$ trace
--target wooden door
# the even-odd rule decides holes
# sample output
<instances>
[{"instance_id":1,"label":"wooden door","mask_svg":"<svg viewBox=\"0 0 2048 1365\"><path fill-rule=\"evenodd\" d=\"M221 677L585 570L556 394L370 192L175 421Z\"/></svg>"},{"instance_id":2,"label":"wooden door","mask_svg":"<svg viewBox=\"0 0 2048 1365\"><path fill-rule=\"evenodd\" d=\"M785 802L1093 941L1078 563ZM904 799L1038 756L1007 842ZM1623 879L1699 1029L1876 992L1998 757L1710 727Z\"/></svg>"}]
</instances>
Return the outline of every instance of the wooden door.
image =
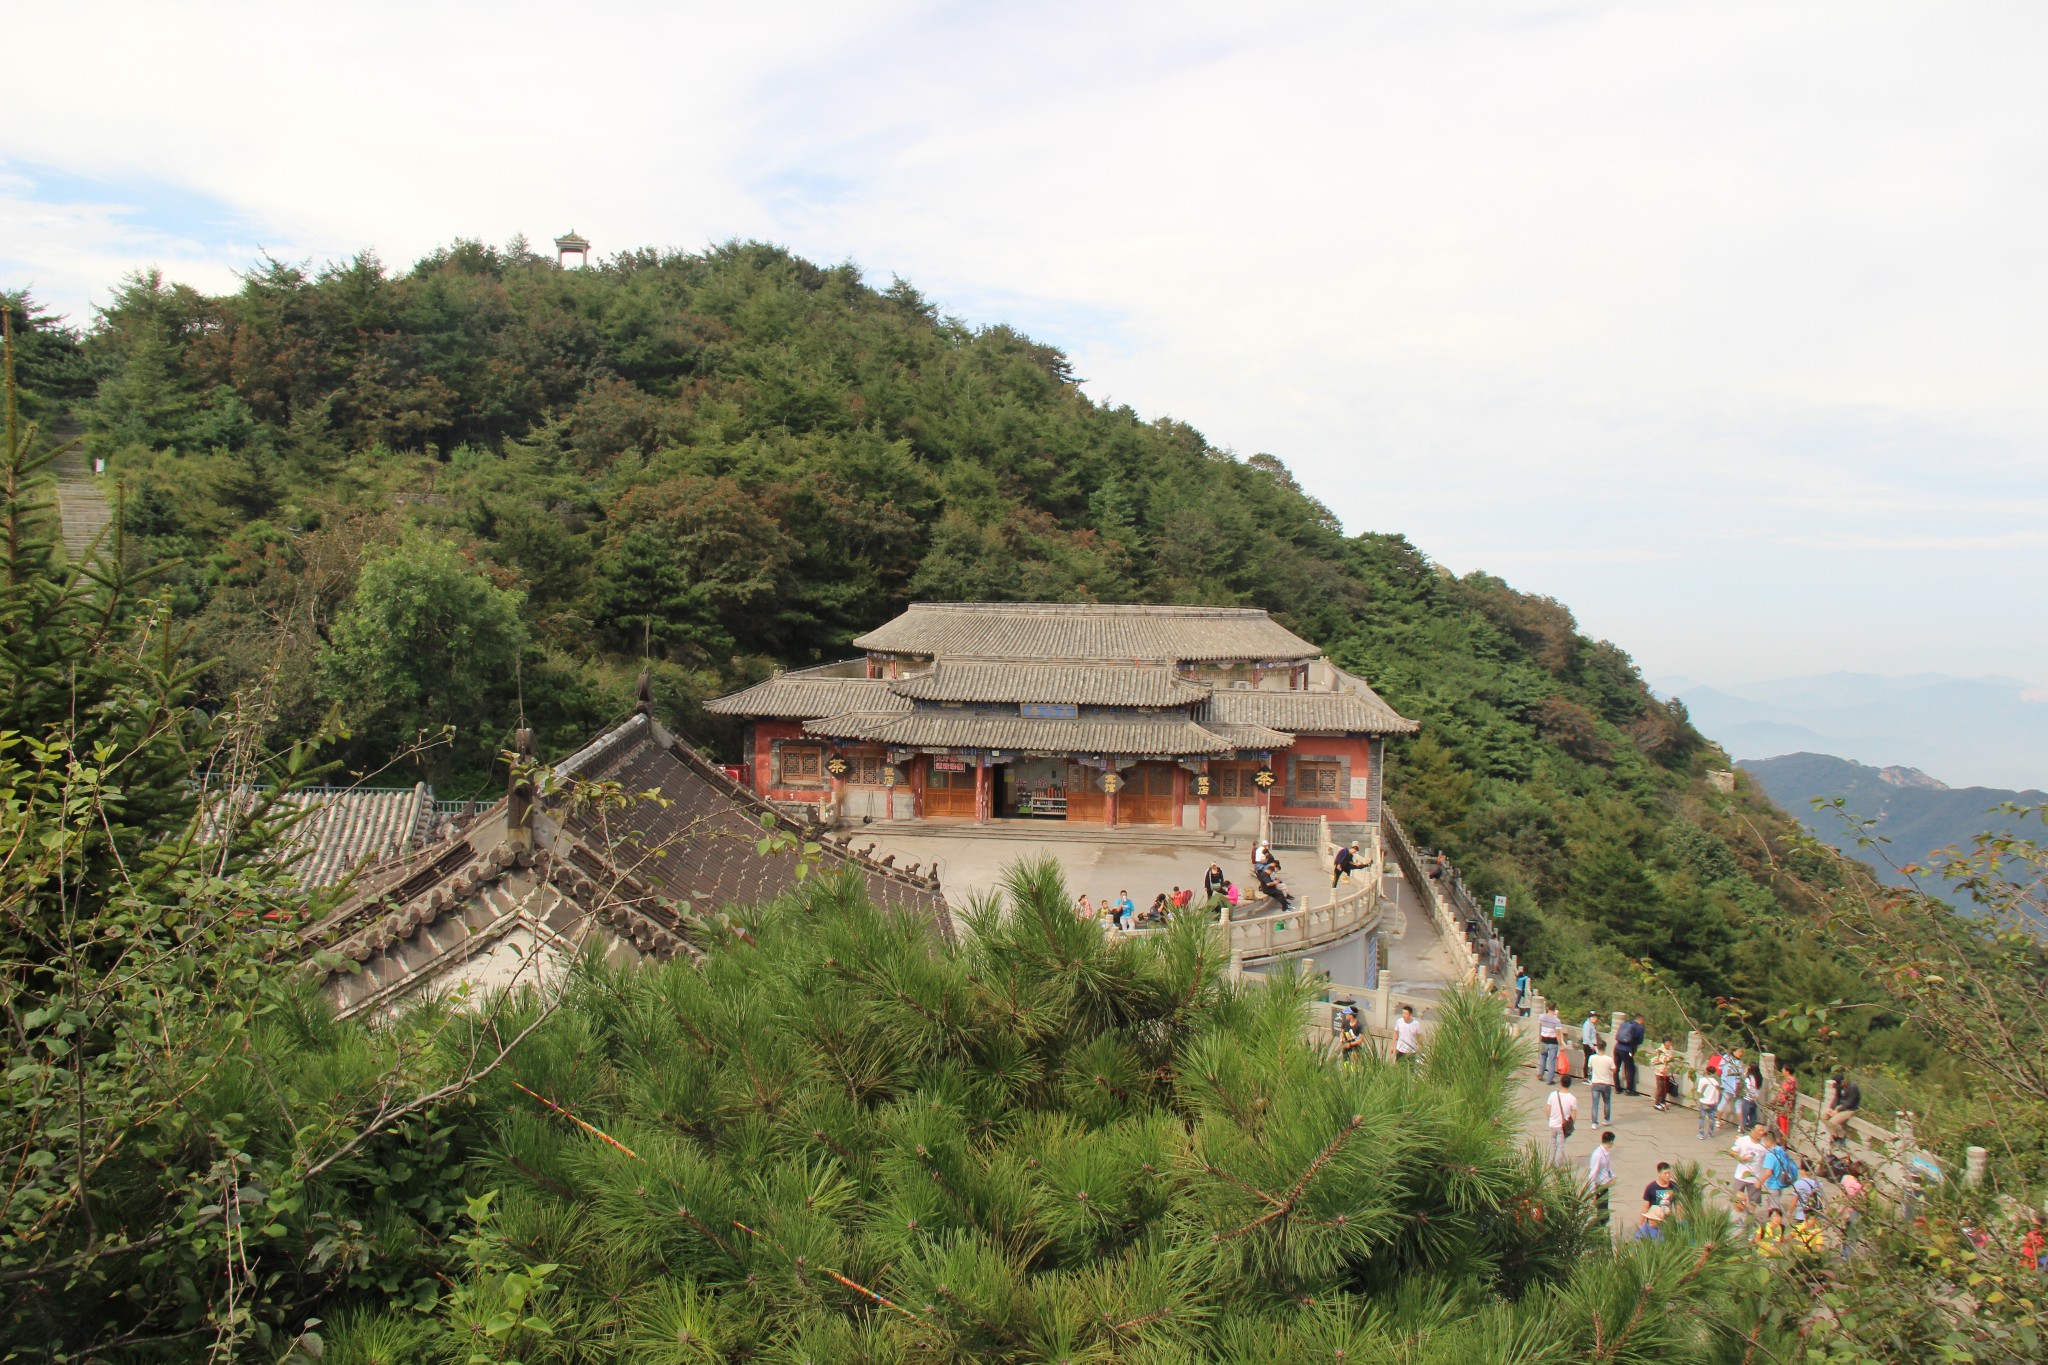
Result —
<instances>
[{"instance_id":1,"label":"wooden door","mask_svg":"<svg viewBox=\"0 0 2048 1365\"><path fill-rule=\"evenodd\" d=\"M970 766L958 771L949 771L934 766L927 774L924 806L926 817L936 819L974 819L976 815L975 796L975 770Z\"/></svg>"},{"instance_id":2,"label":"wooden door","mask_svg":"<svg viewBox=\"0 0 2048 1365\"><path fill-rule=\"evenodd\" d=\"M1173 824L1174 765L1163 763L1142 763L1124 771L1125 783L1118 793L1118 823L1123 824L1160 826Z\"/></svg>"},{"instance_id":3,"label":"wooden door","mask_svg":"<svg viewBox=\"0 0 2048 1365\"><path fill-rule=\"evenodd\" d=\"M1100 824L1104 822L1106 797L1101 785L1102 770L1071 763L1068 772L1066 818L1070 821Z\"/></svg>"}]
</instances>

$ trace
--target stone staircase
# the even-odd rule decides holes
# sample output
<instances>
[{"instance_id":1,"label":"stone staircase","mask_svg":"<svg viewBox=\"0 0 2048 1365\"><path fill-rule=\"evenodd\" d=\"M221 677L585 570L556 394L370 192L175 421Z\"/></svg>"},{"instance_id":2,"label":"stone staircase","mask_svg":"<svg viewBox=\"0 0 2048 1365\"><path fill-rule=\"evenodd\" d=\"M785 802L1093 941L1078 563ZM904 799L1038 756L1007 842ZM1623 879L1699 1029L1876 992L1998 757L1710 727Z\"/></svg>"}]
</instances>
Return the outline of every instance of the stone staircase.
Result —
<instances>
[{"instance_id":1,"label":"stone staircase","mask_svg":"<svg viewBox=\"0 0 2048 1365\"><path fill-rule=\"evenodd\" d=\"M82 448L74 443L56 455L50 467L55 476L57 497L62 526L62 545L66 558L75 564L91 554L111 524L112 511L104 489L105 476L94 476Z\"/></svg>"}]
</instances>

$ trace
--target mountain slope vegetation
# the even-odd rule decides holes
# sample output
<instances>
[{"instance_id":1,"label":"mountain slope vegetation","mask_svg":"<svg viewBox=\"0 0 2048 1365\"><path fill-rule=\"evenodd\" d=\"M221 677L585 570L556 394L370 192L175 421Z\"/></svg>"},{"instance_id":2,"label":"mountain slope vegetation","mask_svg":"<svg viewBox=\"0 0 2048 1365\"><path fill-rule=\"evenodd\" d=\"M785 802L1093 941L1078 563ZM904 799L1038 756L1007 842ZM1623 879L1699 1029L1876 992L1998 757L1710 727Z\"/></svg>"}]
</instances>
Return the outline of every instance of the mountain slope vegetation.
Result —
<instances>
[{"instance_id":1,"label":"mountain slope vegetation","mask_svg":"<svg viewBox=\"0 0 2048 1365\"><path fill-rule=\"evenodd\" d=\"M1710 791L1702 774L1726 764L1676 706L1654 699L1622 648L1581 636L1568 609L1483 574L1453 577L1399 535L1350 535L1273 455L1236 456L1182 423L1091 401L1060 352L1005 327L968 327L900 280L877 290L851 266L820 267L767 244L732 243L698 255L629 251L589 270L563 270L524 247L460 242L398 272L367 255L320 269L266 260L231 294L211 297L148 272L125 281L90 330L75 336L13 299L62 406L122 486L124 557L159 569L173 610L191 626L207 702L255 718L277 745L340 718L347 766L464 795L491 791L495 758L522 715L557 752L623 708L644 661L666 717L713 750L733 741L697 703L776 667L844 656L850 639L915 599L1144 600L1262 606L1368 678L1424 730L1394 755L1392 801L1422 842L1447 847L1482 893L1510 895L1509 938L1566 1004L1645 1008L1665 1028L1733 999L1755 1020L1788 1000L1855 996L1856 982L1809 948L1801 893L1780 875L1795 829L1764 800ZM1840 1044L1866 1056L1908 1055L1911 1043L1873 1024Z\"/></svg>"}]
</instances>

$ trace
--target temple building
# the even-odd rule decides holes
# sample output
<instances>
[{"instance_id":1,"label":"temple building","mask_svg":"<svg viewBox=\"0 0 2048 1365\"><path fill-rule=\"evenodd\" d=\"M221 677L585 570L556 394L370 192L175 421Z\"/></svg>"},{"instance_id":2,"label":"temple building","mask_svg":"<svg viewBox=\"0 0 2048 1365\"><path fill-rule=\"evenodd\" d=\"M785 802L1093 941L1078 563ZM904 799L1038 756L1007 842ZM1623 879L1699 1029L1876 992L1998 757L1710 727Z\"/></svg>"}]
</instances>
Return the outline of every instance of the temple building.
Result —
<instances>
[{"instance_id":1,"label":"temple building","mask_svg":"<svg viewBox=\"0 0 2048 1365\"><path fill-rule=\"evenodd\" d=\"M709 711L746 720L744 782L778 806L808 805L822 825L884 820L968 821L1035 820L1258 833L1276 819L1329 820L1334 835L1357 837L1378 822L1385 737L1417 730L1372 690L1259 609L1088 604L916 603L900 616L854 641L863 658L786 673L707 704Z\"/></svg>"}]
</instances>

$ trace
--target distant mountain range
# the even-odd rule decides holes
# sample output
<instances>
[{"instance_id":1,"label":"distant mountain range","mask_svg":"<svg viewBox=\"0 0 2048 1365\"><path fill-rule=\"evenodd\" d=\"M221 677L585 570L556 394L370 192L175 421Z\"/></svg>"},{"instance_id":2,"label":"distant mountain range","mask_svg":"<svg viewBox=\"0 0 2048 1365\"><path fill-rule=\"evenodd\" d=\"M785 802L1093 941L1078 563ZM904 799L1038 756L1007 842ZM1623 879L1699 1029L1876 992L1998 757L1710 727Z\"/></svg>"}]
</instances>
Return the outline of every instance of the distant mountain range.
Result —
<instances>
[{"instance_id":1,"label":"distant mountain range","mask_svg":"<svg viewBox=\"0 0 2048 1365\"><path fill-rule=\"evenodd\" d=\"M1866 862L1887 884L1904 885L1909 881L1885 864L1922 863L1936 849L1969 844L1981 833L1996 830L2017 832L2040 840L2046 833L2035 820L2024 830L2012 818L1991 812L2004 801L2034 806L2048 801L2048 792L1980 787L1952 788L1914 768L1897 766L1879 768L1828 755L1805 752L1739 763L1777 803L1824 842ZM1859 848L1850 820L1874 820L1867 833L1889 841L1882 850ZM1844 799L1843 810L1815 809L1813 799ZM1943 888L1924 878L1913 884L1938 895Z\"/></svg>"},{"instance_id":2,"label":"distant mountain range","mask_svg":"<svg viewBox=\"0 0 2048 1365\"><path fill-rule=\"evenodd\" d=\"M1796 754L1831 754L1873 766L1900 765L1942 775L1949 782L2018 790L2048 786L2048 690L2016 679L1993 677L1963 678L1934 674L1894 677L1854 673L1839 673L1719 687L1680 677L1660 678L1651 684L1660 695L1682 699L1695 725L1738 760Z\"/></svg>"}]
</instances>

